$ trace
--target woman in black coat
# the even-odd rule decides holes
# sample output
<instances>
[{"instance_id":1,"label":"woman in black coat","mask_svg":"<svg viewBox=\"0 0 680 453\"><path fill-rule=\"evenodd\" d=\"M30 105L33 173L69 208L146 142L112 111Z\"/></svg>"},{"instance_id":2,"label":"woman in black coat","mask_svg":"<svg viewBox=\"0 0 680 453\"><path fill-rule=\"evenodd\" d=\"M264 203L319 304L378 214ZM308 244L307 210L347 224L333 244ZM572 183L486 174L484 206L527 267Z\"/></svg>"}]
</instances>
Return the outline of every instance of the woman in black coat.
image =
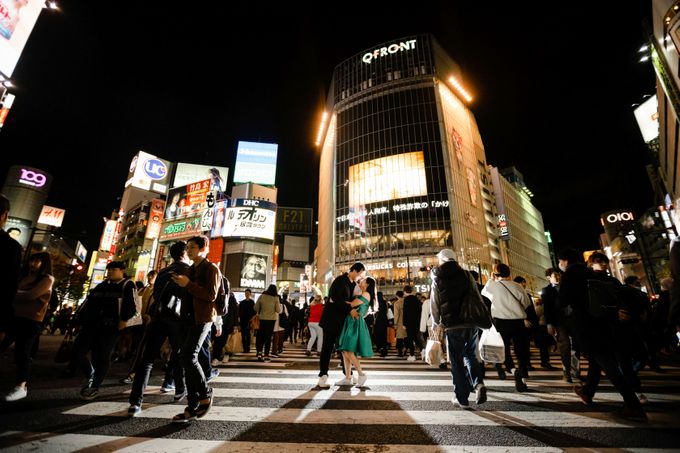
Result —
<instances>
[{"instance_id":1,"label":"woman in black coat","mask_svg":"<svg viewBox=\"0 0 680 453\"><path fill-rule=\"evenodd\" d=\"M388 349L387 340L387 329L388 325L387 312L388 308L382 292L377 292L377 301L378 305L377 310L374 315L375 319L373 332L374 336L374 342L381 357L386 357Z\"/></svg>"}]
</instances>

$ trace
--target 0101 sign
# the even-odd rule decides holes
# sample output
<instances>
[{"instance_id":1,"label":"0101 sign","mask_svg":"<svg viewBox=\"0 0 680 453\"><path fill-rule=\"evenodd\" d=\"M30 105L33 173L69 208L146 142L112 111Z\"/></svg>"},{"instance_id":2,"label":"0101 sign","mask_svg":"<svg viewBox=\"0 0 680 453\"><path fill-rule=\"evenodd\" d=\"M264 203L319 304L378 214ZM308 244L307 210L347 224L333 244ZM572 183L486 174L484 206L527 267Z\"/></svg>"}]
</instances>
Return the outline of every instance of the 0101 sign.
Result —
<instances>
[{"instance_id":1,"label":"0101 sign","mask_svg":"<svg viewBox=\"0 0 680 453\"><path fill-rule=\"evenodd\" d=\"M604 219L609 223L629 222L634 220L633 212L620 212L608 214Z\"/></svg>"}]
</instances>

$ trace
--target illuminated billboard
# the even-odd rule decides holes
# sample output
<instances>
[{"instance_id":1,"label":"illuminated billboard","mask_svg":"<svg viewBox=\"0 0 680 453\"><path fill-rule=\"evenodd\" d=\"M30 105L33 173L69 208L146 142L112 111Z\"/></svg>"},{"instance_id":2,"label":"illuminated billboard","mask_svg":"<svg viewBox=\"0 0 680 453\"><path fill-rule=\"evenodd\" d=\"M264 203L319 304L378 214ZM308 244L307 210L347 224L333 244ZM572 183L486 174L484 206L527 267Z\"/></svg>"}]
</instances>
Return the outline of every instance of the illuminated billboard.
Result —
<instances>
[{"instance_id":1,"label":"illuminated billboard","mask_svg":"<svg viewBox=\"0 0 680 453\"><path fill-rule=\"evenodd\" d=\"M267 263L267 256L250 254L244 253L242 256L242 262L239 287L265 290Z\"/></svg>"},{"instance_id":2,"label":"illuminated billboard","mask_svg":"<svg viewBox=\"0 0 680 453\"><path fill-rule=\"evenodd\" d=\"M76 247L76 256L80 259L81 263L86 261L87 254L87 250L84 246L80 241L78 241Z\"/></svg>"},{"instance_id":3,"label":"illuminated billboard","mask_svg":"<svg viewBox=\"0 0 680 453\"><path fill-rule=\"evenodd\" d=\"M146 239L155 239L159 237L162 226L164 215L165 201L158 199L154 199L151 206L150 211L145 238Z\"/></svg>"},{"instance_id":4,"label":"illuminated billboard","mask_svg":"<svg viewBox=\"0 0 680 453\"><path fill-rule=\"evenodd\" d=\"M634 110L634 114L642 134L643 138L647 144L659 136L659 123L658 104L656 95L654 95Z\"/></svg>"},{"instance_id":5,"label":"illuminated billboard","mask_svg":"<svg viewBox=\"0 0 680 453\"><path fill-rule=\"evenodd\" d=\"M117 226L117 222L114 220L107 220L105 226L100 242L99 250L107 252L111 250Z\"/></svg>"},{"instance_id":6,"label":"illuminated billboard","mask_svg":"<svg viewBox=\"0 0 680 453\"><path fill-rule=\"evenodd\" d=\"M58 227L61 227L64 218L65 210L44 205L37 223L47 225Z\"/></svg>"},{"instance_id":7,"label":"illuminated billboard","mask_svg":"<svg viewBox=\"0 0 680 453\"><path fill-rule=\"evenodd\" d=\"M6 77L11 77L20 56L41 11L45 4L45 0L25 0L21 1L5 0L0 0L0 70Z\"/></svg>"},{"instance_id":8,"label":"illuminated billboard","mask_svg":"<svg viewBox=\"0 0 680 453\"><path fill-rule=\"evenodd\" d=\"M252 182L257 184L270 185L274 185L275 183L277 156L278 145L275 144L239 141L238 146L236 162L234 170L234 183L243 183Z\"/></svg>"},{"instance_id":9,"label":"illuminated billboard","mask_svg":"<svg viewBox=\"0 0 680 453\"><path fill-rule=\"evenodd\" d=\"M273 241L276 222L276 204L261 200L241 199L232 199L225 209L224 216L224 224L222 230L222 236L226 238L240 238L257 239Z\"/></svg>"},{"instance_id":10,"label":"illuminated billboard","mask_svg":"<svg viewBox=\"0 0 680 453\"><path fill-rule=\"evenodd\" d=\"M168 189L169 179L172 164L168 161L142 151L140 151L133 159L130 165L128 178L124 187L130 186L149 191L165 194Z\"/></svg>"},{"instance_id":11,"label":"illuminated billboard","mask_svg":"<svg viewBox=\"0 0 680 453\"><path fill-rule=\"evenodd\" d=\"M178 163L176 169L172 187L176 187L185 186L189 184L208 179L211 181L211 185L210 190L225 193L227 189L227 181L229 169L227 167L223 167L204 165L200 165L184 163Z\"/></svg>"},{"instance_id":12,"label":"illuminated billboard","mask_svg":"<svg viewBox=\"0 0 680 453\"><path fill-rule=\"evenodd\" d=\"M168 202L165 211L165 220L172 220L195 216L204 211L207 207L206 201L207 197L210 192L211 181L207 178L206 180L195 182L188 185L171 189L168 194Z\"/></svg>"},{"instance_id":13,"label":"illuminated billboard","mask_svg":"<svg viewBox=\"0 0 680 453\"><path fill-rule=\"evenodd\" d=\"M30 220L10 216L7 219L4 228L11 238L15 239L23 248L27 248L31 234L31 229L32 225Z\"/></svg>"},{"instance_id":14,"label":"illuminated billboard","mask_svg":"<svg viewBox=\"0 0 680 453\"><path fill-rule=\"evenodd\" d=\"M427 195L427 185L426 181L424 156L422 151L417 151L380 158L360 163L349 167L349 206L355 207L382 201Z\"/></svg>"}]
</instances>

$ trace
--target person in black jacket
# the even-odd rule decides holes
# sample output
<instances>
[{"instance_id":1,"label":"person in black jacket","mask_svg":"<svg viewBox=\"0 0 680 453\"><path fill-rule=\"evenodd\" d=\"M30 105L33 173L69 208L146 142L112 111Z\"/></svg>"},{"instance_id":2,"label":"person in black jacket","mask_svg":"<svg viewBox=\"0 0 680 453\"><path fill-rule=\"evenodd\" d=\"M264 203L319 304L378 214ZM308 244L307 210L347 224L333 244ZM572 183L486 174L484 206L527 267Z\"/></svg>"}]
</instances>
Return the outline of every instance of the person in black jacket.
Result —
<instances>
[{"instance_id":1,"label":"person in black jacket","mask_svg":"<svg viewBox=\"0 0 680 453\"><path fill-rule=\"evenodd\" d=\"M570 316L570 321L569 325L577 342L587 353L589 362L588 373L585 384L574 388L575 392L586 405L591 405L599 383L602 370L624 399L623 409L616 414L622 417L637 420L646 420L647 416L635 392L620 371L613 346L615 340L608 320L594 317L589 310L589 280L601 280L603 278L583 264L581 253L574 249L566 249L557 254L560 268L564 273L561 280L557 306Z\"/></svg>"},{"instance_id":2,"label":"person in black jacket","mask_svg":"<svg viewBox=\"0 0 680 453\"><path fill-rule=\"evenodd\" d=\"M572 363L579 363L578 357L580 354L574 346L562 313L558 306L559 286L562 273L559 269L553 268L548 268L545 273L546 278L549 280L549 284L541 290L541 299L544 309L544 315L548 333L556 338L558 348L562 365L563 375L563 381L569 383L573 383L572 374L578 377L578 369L572 370Z\"/></svg>"},{"instance_id":3,"label":"person in black jacket","mask_svg":"<svg viewBox=\"0 0 680 453\"><path fill-rule=\"evenodd\" d=\"M251 339L250 322L255 314L254 306L255 302L251 297L252 293L250 289L246 289L244 293L245 295L245 300L240 301L238 315L240 323L240 330L242 339L243 351L245 353L250 353L250 343Z\"/></svg>"},{"instance_id":4,"label":"person in black jacket","mask_svg":"<svg viewBox=\"0 0 680 453\"><path fill-rule=\"evenodd\" d=\"M73 354L75 361L80 367L87 380L80 393L81 397L86 400L91 400L97 397L99 393L99 388L109 370L111 352L118 336L120 323L131 319L136 313L136 287L134 281L124 278L125 263L113 261L106 266L106 279L92 290L76 315L76 324L80 325L81 329L73 345ZM87 359L86 354L91 350L91 360ZM118 302L122 297L122 303Z\"/></svg>"},{"instance_id":5,"label":"person in black jacket","mask_svg":"<svg viewBox=\"0 0 680 453\"><path fill-rule=\"evenodd\" d=\"M354 299L353 292L356 281L362 277L365 271L365 267L362 263L358 262L352 265L347 273L346 272L334 279L329 290L329 300L325 305L319 325L323 330L324 339L319 364L319 378L318 387L323 388L329 388L330 386L327 381L328 377L328 371L331 355L338 336L342 329L346 317L350 313L355 319L359 316L356 309L351 309L350 305L346 303Z\"/></svg>"},{"instance_id":6,"label":"person in black jacket","mask_svg":"<svg viewBox=\"0 0 680 453\"><path fill-rule=\"evenodd\" d=\"M422 308L422 304L418 298L418 297L412 294L412 287L408 285L403 288L405 294L403 307L404 319L404 325L406 328L407 335L406 340L406 348L408 349L409 353L408 361L415 361L415 346L420 350L424 349L419 333Z\"/></svg>"},{"instance_id":7,"label":"person in black jacket","mask_svg":"<svg viewBox=\"0 0 680 453\"><path fill-rule=\"evenodd\" d=\"M442 249L437 256L440 264L432 270L431 311L433 323L433 329L444 328L446 333L455 397L454 403L464 409L469 408L469 395L474 388L476 395L476 404L483 404L487 398L483 375L477 357L477 352L479 328L466 325L459 318L461 303L467 291L479 291L468 272L462 269L456 261L454 252L449 249ZM466 372L466 364L469 376Z\"/></svg>"},{"instance_id":8,"label":"person in black jacket","mask_svg":"<svg viewBox=\"0 0 680 453\"><path fill-rule=\"evenodd\" d=\"M0 341L11 331L13 324L14 311L12 305L17 291L20 278L22 249L20 244L7 233L4 229L6 223L9 216L10 206L10 202L5 196L0 194L0 308Z\"/></svg>"},{"instance_id":9,"label":"person in black jacket","mask_svg":"<svg viewBox=\"0 0 680 453\"><path fill-rule=\"evenodd\" d=\"M382 292L378 290L377 295L378 309L375 315L374 334L375 344L381 358L387 356L388 349L387 340L387 331L388 323L387 314L388 308Z\"/></svg>"}]
</instances>

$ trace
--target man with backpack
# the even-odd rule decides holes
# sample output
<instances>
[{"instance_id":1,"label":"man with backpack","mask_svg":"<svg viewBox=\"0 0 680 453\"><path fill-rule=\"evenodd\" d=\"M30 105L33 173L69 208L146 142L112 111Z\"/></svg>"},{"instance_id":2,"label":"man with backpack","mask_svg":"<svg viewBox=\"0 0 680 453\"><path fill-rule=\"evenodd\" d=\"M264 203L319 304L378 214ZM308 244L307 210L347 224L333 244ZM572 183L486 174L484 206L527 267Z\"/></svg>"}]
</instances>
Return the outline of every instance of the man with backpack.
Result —
<instances>
[{"instance_id":1,"label":"man with backpack","mask_svg":"<svg viewBox=\"0 0 680 453\"><path fill-rule=\"evenodd\" d=\"M80 325L81 329L74 343L73 350L74 362L79 365L86 377L86 381L80 392L81 397L86 400L91 400L97 397L99 393L99 388L109 370L111 352L118 336L120 323L128 320L135 316L136 312L135 300L137 296L135 282L124 277L125 263L114 261L108 264L106 268L106 279L92 290L76 315L75 325ZM87 351L91 351L91 361L86 357Z\"/></svg>"},{"instance_id":2,"label":"man with backpack","mask_svg":"<svg viewBox=\"0 0 680 453\"><path fill-rule=\"evenodd\" d=\"M134 379L129 399L128 416L135 416L140 413L143 396L155 359L167 337L172 349L172 357L169 365L172 369L175 389L174 401L179 401L186 395L184 383L184 372L178 361L180 348L184 341L186 334L185 324L181 318L181 288L172 280L171 275L187 275L191 262L187 255L187 243L183 241L177 241L170 248L170 254L173 260L170 265L159 272L156 278L152 299L149 304L148 314L150 318L145 335L146 343L140 360L134 374Z\"/></svg>"}]
</instances>

